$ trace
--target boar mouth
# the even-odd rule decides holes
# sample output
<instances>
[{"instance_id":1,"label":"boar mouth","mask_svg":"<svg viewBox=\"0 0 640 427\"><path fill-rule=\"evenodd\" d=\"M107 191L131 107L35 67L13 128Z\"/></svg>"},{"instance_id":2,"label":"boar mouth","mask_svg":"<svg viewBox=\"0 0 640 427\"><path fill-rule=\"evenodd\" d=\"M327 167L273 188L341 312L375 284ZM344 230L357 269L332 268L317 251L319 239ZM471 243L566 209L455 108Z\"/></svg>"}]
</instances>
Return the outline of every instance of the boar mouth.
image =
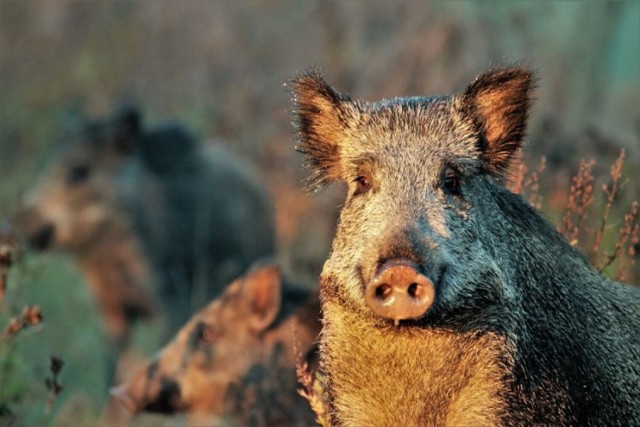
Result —
<instances>
[{"instance_id":1,"label":"boar mouth","mask_svg":"<svg viewBox=\"0 0 640 427\"><path fill-rule=\"evenodd\" d=\"M143 411L168 415L185 410L182 400L180 387L179 384L175 381L163 378L161 382L160 390L155 398L145 404L142 410Z\"/></svg>"},{"instance_id":2,"label":"boar mouth","mask_svg":"<svg viewBox=\"0 0 640 427\"><path fill-rule=\"evenodd\" d=\"M29 246L39 252L42 252L50 248L52 245L55 232L53 225L47 224L36 230L28 236L28 240Z\"/></svg>"}]
</instances>

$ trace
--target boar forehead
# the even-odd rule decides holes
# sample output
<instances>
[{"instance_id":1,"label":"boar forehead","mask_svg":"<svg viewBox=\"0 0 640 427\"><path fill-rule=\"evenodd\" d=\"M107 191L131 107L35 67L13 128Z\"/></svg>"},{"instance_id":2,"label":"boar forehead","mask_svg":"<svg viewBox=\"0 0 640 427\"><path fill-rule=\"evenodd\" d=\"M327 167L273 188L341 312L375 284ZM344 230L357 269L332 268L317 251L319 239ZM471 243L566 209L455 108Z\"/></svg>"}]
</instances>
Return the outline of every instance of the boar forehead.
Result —
<instances>
[{"instance_id":1,"label":"boar forehead","mask_svg":"<svg viewBox=\"0 0 640 427\"><path fill-rule=\"evenodd\" d=\"M418 175L435 179L444 163L450 163L465 171L474 171L480 167L480 152L478 146L478 135L472 122L458 111L455 97L415 97L387 100L363 106L363 113L357 126L353 127L348 141L341 145L341 156L346 178L361 166L364 161L375 166L389 165L396 171L408 171L412 168L418 167L420 171Z\"/></svg>"}]
</instances>

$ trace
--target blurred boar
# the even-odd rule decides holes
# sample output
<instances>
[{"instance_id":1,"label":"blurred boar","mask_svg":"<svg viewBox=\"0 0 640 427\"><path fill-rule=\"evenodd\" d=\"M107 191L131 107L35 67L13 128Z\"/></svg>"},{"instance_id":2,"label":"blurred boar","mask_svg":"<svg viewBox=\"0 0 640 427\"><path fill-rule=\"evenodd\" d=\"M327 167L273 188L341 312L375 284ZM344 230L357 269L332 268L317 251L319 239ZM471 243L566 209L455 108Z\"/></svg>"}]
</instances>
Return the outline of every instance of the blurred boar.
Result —
<instances>
[{"instance_id":1,"label":"blurred boar","mask_svg":"<svg viewBox=\"0 0 640 427\"><path fill-rule=\"evenodd\" d=\"M316 293L283 283L279 269L273 266L265 265L254 268L245 276L230 284L223 294L194 316L154 358L149 365L138 370L129 382L113 390L114 398L119 401L132 413L144 411L164 413L189 412L191 421L196 425L307 426L313 422L313 415L306 401L297 394L295 368L296 356L295 347L312 356L314 343L320 328L318 297Z\"/></svg>"},{"instance_id":2,"label":"blurred boar","mask_svg":"<svg viewBox=\"0 0 640 427\"><path fill-rule=\"evenodd\" d=\"M604 278L532 208L502 185L509 162L522 145L533 85L531 72L522 68L505 68L483 73L459 95L404 98L368 103L338 93L313 71L295 80L295 97L300 146L314 172L315 184L340 180L348 185L348 195L342 211L331 254L321 275L321 297L324 323L320 348L321 367L327 372L334 425L375 426L586 425L640 425L640 290Z\"/></svg>"},{"instance_id":3,"label":"blurred boar","mask_svg":"<svg viewBox=\"0 0 640 427\"><path fill-rule=\"evenodd\" d=\"M204 147L179 125L166 123L149 130L144 129L137 109L125 108L112 118L89 123L55 160L26 199L27 208L23 215L29 239L33 247L40 249L55 247L68 250L76 257L105 315L105 328L121 342L135 314L148 314L151 297L143 294L140 283L152 280L163 312L168 318L167 336L173 334L195 310L220 293L226 283L238 276L256 259L273 253L274 239L272 208L266 194L245 166L216 147ZM148 264L153 277L139 274L137 264Z\"/></svg>"}]
</instances>

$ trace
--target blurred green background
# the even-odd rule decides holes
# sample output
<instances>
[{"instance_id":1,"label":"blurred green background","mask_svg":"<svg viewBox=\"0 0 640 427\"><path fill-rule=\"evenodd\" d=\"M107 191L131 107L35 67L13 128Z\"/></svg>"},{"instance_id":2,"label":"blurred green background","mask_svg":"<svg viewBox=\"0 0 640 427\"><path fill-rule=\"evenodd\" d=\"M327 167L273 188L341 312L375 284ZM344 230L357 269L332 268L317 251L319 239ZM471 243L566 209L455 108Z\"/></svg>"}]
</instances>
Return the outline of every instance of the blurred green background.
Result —
<instances>
[{"instance_id":1,"label":"blurred green background","mask_svg":"<svg viewBox=\"0 0 640 427\"><path fill-rule=\"evenodd\" d=\"M633 199L640 199L640 2L636 1L414 1L204 1L141 0L137 1L0 0L0 227L5 228L22 195L32 186L64 138L65 131L81 118L107 116L124 102L136 102L143 109L146 123L153 124L168 118L178 119L203 138L220 138L230 151L249 160L266 182L276 205L281 261L292 276L316 278L328 251L341 195L337 188L310 195L302 192L301 156L294 152L295 137L290 124L291 93L284 84L307 67L318 67L337 89L368 100L408 95L460 92L474 76L492 66L522 61L536 70L540 80L530 126L527 156L533 166L544 155L548 166L540 180L544 212L556 222L561 216L571 178L581 158L595 158L597 182L601 183L622 147L627 153L624 196L614 208L617 223ZM10 344L0 342L0 400L16 417L16 425L93 425L107 389L103 376L103 341L94 304L72 260L62 254L34 255L23 252L11 274L9 291L0 311L0 328L26 304L38 304L46 317L42 325L17 335ZM56 398L51 415L45 414L46 390L44 382L51 353L62 357L66 363L60 378L65 390ZM139 330L135 341L141 357L157 348L153 325ZM599 194L594 205L603 204Z\"/></svg>"}]
</instances>

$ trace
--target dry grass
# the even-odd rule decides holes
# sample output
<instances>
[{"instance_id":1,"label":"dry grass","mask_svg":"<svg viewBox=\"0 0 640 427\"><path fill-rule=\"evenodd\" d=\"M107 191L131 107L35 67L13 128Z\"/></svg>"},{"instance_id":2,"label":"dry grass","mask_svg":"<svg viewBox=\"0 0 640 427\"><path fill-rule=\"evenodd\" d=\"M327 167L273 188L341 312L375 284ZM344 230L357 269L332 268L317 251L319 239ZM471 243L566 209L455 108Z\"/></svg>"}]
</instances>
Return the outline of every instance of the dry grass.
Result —
<instances>
[{"instance_id":1,"label":"dry grass","mask_svg":"<svg viewBox=\"0 0 640 427\"><path fill-rule=\"evenodd\" d=\"M327 427L331 426L329 412L330 411L328 397L326 390L326 376L320 370L311 368L306 361L303 361L299 358L296 364L296 373L300 386L298 393L308 401L311 408L316 415L315 422L322 427Z\"/></svg>"},{"instance_id":2,"label":"dry grass","mask_svg":"<svg viewBox=\"0 0 640 427\"><path fill-rule=\"evenodd\" d=\"M567 192L566 206L555 207L564 213L558 230L572 246L579 247L589 259L596 270L620 281L638 280L634 268L637 261L639 225L638 200L631 200L627 209L622 206L625 201L623 189L630 180L622 178L626 153L622 150L610 168L609 175L606 182L601 185L601 192L595 191L597 179L593 170L597 164L594 159L581 161ZM544 157L530 174L526 162L519 159L513 164L512 175L508 187L513 193L521 194L537 209L542 209L543 197L540 193L539 177L546 167ZM627 212L613 215L614 210ZM623 217L622 223L613 219Z\"/></svg>"},{"instance_id":3,"label":"dry grass","mask_svg":"<svg viewBox=\"0 0 640 427\"><path fill-rule=\"evenodd\" d=\"M19 332L25 329L39 324L42 322L43 318L40 308L37 306L24 306L20 315L14 316L10 319L9 323L5 329L2 337L4 340L8 340Z\"/></svg>"},{"instance_id":4,"label":"dry grass","mask_svg":"<svg viewBox=\"0 0 640 427\"><path fill-rule=\"evenodd\" d=\"M539 193L540 189L540 175L546 170L546 160L543 156L535 168L529 173L527 162L520 158L516 159L512 166L510 179L507 185L510 191L517 194L521 194L526 193L526 196L529 203L537 209L541 209L543 198Z\"/></svg>"},{"instance_id":5,"label":"dry grass","mask_svg":"<svg viewBox=\"0 0 640 427\"><path fill-rule=\"evenodd\" d=\"M568 204L566 208L562 223L559 230L573 247L577 244L581 228L587 216L587 209L593 204L593 182L594 178L592 172L595 162L593 159L587 162L581 161L577 174L573 177L569 192Z\"/></svg>"},{"instance_id":6,"label":"dry grass","mask_svg":"<svg viewBox=\"0 0 640 427\"><path fill-rule=\"evenodd\" d=\"M637 252L636 248L639 241L639 217L638 202L634 200L629 211L624 217L624 224L619 230L619 236L612 252L603 251L599 259L595 265L599 272L602 272L610 266L617 260L617 267L616 280L625 281L628 279L628 275L636 261Z\"/></svg>"},{"instance_id":7,"label":"dry grass","mask_svg":"<svg viewBox=\"0 0 640 427\"><path fill-rule=\"evenodd\" d=\"M54 402L63 389L63 387L59 381L59 375L64 365L64 361L60 358L55 356L51 356L49 369L52 376L45 378L45 385L48 391L48 395L45 406L45 416L48 417L51 415Z\"/></svg>"},{"instance_id":8,"label":"dry grass","mask_svg":"<svg viewBox=\"0 0 640 427\"><path fill-rule=\"evenodd\" d=\"M0 246L0 307L3 303L7 287L8 277L9 270L13 262L13 250L12 245L3 242Z\"/></svg>"},{"instance_id":9,"label":"dry grass","mask_svg":"<svg viewBox=\"0 0 640 427\"><path fill-rule=\"evenodd\" d=\"M637 252L639 220L637 200L632 201L624 217L622 224L612 220L612 210L622 199L622 190L629 181L622 177L626 151L622 150L611 167L608 180L601 187L601 195L604 199L604 205L597 205L593 202L597 197L594 191L594 180L593 169L596 164L595 160L581 162L578 172L573 178L569 193L569 197L562 224L558 229L573 246L580 245L598 272L609 275L620 281L628 280L637 259ZM607 271L614 265L616 273ZM617 228L617 240L612 241Z\"/></svg>"},{"instance_id":10,"label":"dry grass","mask_svg":"<svg viewBox=\"0 0 640 427\"><path fill-rule=\"evenodd\" d=\"M6 71L0 84L3 110L0 153L0 217L8 215L15 200L30 186L43 161L54 154L50 149L61 129L76 109L98 116L109 113L124 100L139 100L151 125L164 118L176 118L201 135L225 138L233 152L244 156L261 171L276 201L283 263L298 277L315 280L327 255L339 200L326 193L312 197L300 193L300 157L294 153L287 109L289 92L279 86L305 67L318 65L336 87L371 100L389 96L443 93L462 88L471 76L489 66L521 60L524 51L544 82L537 92L537 118L552 118L557 127L545 132L533 122L529 134L534 154L548 153L548 167L540 185L546 205L551 205L545 178L570 164L576 151L602 160L602 146L567 134L595 124L610 134L609 152L627 144L629 160L637 158L635 126L639 101L636 74L628 72L635 64L621 55L636 45L638 29L624 24L637 8L632 2L501 2L488 13L480 2L372 2L365 7L357 2L250 2L176 2L161 0L132 2L0 2L2 20L0 41ZM80 396L95 405L104 386L99 325L75 271L47 260L32 269L23 293L38 302L47 316L46 329L23 330L14 340L32 343L31 332L40 330L38 348L45 357L56 348L65 348L65 391L62 396L69 422L79 426L78 410L73 409L73 396ZM32 346L20 347L26 365L44 365ZM31 393L23 405L40 408L40 396ZM44 366L38 367L38 378L22 376L25 383L39 384ZM551 150L566 146L562 159L553 161ZM609 234L604 233L602 246L613 248ZM580 238L579 245L591 249L593 241ZM607 270L628 268L617 260ZM622 221L623 214L615 207L612 217ZM10 288L9 299L22 302ZM631 237L625 255L635 249ZM0 336L7 318L0 318ZM526 193L534 186L520 183Z\"/></svg>"}]
</instances>

